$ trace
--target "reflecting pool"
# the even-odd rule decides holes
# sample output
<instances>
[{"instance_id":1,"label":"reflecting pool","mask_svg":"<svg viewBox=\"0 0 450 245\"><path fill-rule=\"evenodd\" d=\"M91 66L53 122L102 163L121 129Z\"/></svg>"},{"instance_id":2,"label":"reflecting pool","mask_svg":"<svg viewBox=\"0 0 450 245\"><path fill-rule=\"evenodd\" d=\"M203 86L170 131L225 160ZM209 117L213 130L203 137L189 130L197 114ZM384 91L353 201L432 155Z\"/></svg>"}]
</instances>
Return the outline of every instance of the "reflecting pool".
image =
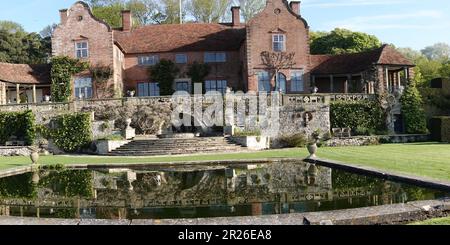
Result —
<instances>
[{"instance_id":1,"label":"reflecting pool","mask_svg":"<svg viewBox=\"0 0 450 245\"><path fill-rule=\"evenodd\" d=\"M450 197L449 193L384 180L355 174L302 162L284 162L268 164L228 164L208 166L150 167L114 169L67 169L56 167L38 170L24 174L0 179L0 215L49 218L146 219L189 218L263 215L335 210L408 202L418 200L427 200Z\"/></svg>"}]
</instances>

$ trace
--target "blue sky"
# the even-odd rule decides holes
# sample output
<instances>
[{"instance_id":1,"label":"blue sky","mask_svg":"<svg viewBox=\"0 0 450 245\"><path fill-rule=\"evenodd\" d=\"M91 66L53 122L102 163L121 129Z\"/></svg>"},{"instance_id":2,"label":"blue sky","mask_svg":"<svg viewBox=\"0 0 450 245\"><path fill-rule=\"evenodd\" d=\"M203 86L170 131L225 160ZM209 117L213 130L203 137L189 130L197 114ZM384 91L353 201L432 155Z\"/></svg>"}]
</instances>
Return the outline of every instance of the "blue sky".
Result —
<instances>
[{"instance_id":1,"label":"blue sky","mask_svg":"<svg viewBox=\"0 0 450 245\"><path fill-rule=\"evenodd\" d=\"M357 31L361 31L376 35L384 42L394 44L400 47L409 47L420 49L438 42L450 43L450 1L446 0L323 0L302 0L302 14L313 30L323 30L327 31L339 27L346 28ZM71 7L69 6L77 0L1 0L2 8L0 15L0 20L10 20L15 21L23 25L28 32L39 31L51 23L59 23L59 9Z\"/></svg>"}]
</instances>

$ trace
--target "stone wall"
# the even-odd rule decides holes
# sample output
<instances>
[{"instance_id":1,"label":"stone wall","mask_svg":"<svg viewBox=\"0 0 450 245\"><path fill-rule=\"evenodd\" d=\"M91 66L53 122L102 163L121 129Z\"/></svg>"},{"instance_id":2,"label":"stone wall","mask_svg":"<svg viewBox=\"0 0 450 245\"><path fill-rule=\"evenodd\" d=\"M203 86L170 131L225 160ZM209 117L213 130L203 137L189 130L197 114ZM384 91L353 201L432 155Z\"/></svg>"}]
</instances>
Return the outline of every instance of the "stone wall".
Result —
<instances>
[{"instance_id":1,"label":"stone wall","mask_svg":"<svg viewBox=\"0 0 450 245\"><path fill-rule=\"evenodd\" d=\"M279 136L293 135L299 133L303 133L308 136L317 131L323 134L330 132L330 109L329 105L319 103L317 104L291 105L284 106L280 112L280 127Z\"/></svg>"},{"instance_id":2,"label":"stone wall","mask_svg":"<svg viewBox=\"0 0 450 245\"><path fill-rule=\"evenodd\" d=\"M0 156L28 156L32 153L31 152L28 148L29 147L13 147L15 146L7 147L2 147L4 146L0 147Z\"/></svg>"}]
</instances>

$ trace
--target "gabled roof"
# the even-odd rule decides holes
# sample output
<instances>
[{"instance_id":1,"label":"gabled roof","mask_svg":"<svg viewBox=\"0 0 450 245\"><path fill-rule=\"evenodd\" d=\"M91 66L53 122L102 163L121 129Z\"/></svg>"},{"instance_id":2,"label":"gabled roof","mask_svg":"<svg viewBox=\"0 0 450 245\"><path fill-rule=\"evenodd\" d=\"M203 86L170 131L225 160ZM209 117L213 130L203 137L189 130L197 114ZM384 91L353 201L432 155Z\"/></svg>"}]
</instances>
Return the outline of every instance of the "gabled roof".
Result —
<instances>
[{"instance_id":1,"label":"gabled roof","mask_svg":"<svg viewBox=\"0 0 450 245\"><path fill-rule=\"evenodd\" d=\"M114 31L114 39L124 51L126 53L131 53L135 54L140 53L182 52L197 51L238 51L246 37L245 26L232 27L225 24L188 23L185 24L173 24L151 25L136 28L129 32L121 31Z\"/></svg>"},{"instance_id":2,"label":"gabled roof","mask_svg":"<svg viewBox=\"0 0 450 245\"><path fill-rule=\"evenodd\" d=\"M311 55L311 63L313 67L312 74L340 74L357 73L365 71L374 65L382 65L405 66L413 67L414 64L391 46L388 45L384 45L380 48L369 51L360 53L339 55Z\"/></svg>"},{"instance_id":3,"label":"gabled roof","mask_svg":"<svg viewBox=\"0 0 450 245\"><path fill-rule=\"evenodd\" d=\"M50 84L50 65L34 65L20 64L0 63L0 81L3 82L18 84Z\"/></svg>"}]
</instances>

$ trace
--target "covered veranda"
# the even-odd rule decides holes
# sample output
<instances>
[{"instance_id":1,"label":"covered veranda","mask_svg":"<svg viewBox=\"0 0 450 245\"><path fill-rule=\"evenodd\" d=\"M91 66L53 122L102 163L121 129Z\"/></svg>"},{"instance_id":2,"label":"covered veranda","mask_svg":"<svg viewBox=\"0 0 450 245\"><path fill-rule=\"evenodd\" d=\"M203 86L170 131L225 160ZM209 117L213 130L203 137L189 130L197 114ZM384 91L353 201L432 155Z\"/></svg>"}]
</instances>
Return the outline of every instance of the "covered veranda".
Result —
<instances>
[{"instance_id":1,"label":"covered veranda","mask_svg":"<svg viewBox=\"0 0 450 245\"><path fill-rule=\"evenodd\" d=\"M47 96L50 96L50 67L47 65L36 65L16 64L0 63L0 105L27 103L41 103L45 101Z\"/></svg>"},{"instance_id":2,"label":"covered veranda","mask_svg":"<svg viewBox=\"0 0 450 245\"><path fill-rule=\"evenodd\" d=\"M384 44L381 48L362 53L338 55L314 55L312 61L317 64L311 74L311 86L317 88L319 93L357 93L374 94L386 92L390 93L394 93L403 89L414 75L412 71L414 64L393 48Z\"/></svg>"}]
</instances>

